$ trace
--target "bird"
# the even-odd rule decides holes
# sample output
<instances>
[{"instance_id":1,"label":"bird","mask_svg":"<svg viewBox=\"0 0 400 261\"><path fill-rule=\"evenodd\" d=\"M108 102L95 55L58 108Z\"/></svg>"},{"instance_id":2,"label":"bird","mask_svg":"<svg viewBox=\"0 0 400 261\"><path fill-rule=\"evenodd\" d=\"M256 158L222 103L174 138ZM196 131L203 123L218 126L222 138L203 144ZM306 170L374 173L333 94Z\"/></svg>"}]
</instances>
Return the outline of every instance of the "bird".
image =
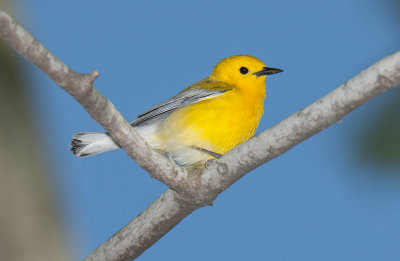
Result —
<instances>
[{"instance_id":1,"label":"bird","mask_svg":"<svg viewBox=\"0 0 400 261\"><path fill-rule=\"evenodd\" d=\"M280 69L267 67L262 61L255 57L248 55L235 55L223 59L215 65L211 74L207 77L187 87L176 95L139 115L130 125L142 136L153 149L171 159L181 166L203 166L210 160L220 157L239 144L249 139L254 135L264 111L264 100L266 96L265 85L267 76L284 71ZM118 144L107 133L97 132L80 132L74 134L71 143L71 151L78 157L85 157L120 148Z\"/></svg>"}]
</instances>

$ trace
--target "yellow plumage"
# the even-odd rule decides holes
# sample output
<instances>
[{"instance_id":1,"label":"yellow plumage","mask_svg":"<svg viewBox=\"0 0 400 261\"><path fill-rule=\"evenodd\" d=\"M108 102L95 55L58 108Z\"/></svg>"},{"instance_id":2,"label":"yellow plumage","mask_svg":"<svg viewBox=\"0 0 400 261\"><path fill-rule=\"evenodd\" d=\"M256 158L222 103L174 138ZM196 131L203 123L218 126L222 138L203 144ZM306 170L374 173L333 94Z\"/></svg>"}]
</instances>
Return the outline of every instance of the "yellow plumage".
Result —
<instances>
[{"instance_id":1,"label":"yellow plumage","mask_svg":"<svg viewBox=\"0 0 400 261\"><path fill-rule=\"evenodd\" d=\"M182 165L202 165L207 161L225 153L237 145L245 141L254 135L264 110L263 103L265 96L265 83L266 75L280 72L283 70L266 67L264 63L257 58L245 55L239 55L224 59L214 67L212 74L208 77L186 88L177 95L142 114L131 124L149 143L153 148L167 155ZM80 156L92 155L104 151L98 151L92 146L91 150L85 151L85 147L76 154ZM119 145L114 144L112 149ZM80 138L82 142L82 132Z\"/></svg>"},{"instance_id":2,"label":"yellow plumage","mask_svg":"<svg viewBox=\"0 0 400 261\"><path fill-rule=\"evenodd\" d=\"M152 139L158 150L174 155L174 159L185 165L190 165L196 163L202 163L214 157L195 148L199 148L220 154L224 154L237 145L245 141L254 135L264 110L263 103L265 96L265 77L258 77L250 73L260 71L266 66L256 58L248 56L234 56L223 60L216 66L212 74L205 79L183 90L185 92L190 89L203 89L210 90L214 88L219 88L227 91L221 95L192 104L175 111L158 126ZM247 78L238 70L242 67L246 67L249 71Z\"/></svg>"}]
</instances>

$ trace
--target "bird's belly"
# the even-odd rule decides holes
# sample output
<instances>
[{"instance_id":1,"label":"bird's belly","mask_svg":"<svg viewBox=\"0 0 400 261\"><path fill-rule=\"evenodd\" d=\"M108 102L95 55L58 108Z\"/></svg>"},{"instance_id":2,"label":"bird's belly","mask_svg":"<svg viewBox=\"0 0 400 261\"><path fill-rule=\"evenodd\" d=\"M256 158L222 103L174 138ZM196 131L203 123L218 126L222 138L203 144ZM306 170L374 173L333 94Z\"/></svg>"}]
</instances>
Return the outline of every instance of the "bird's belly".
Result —
<instances>
[{"instance_id":1,"label":"bird's belly","mask_svg":"<svg viewBox=\"0 0 400 261\"><path fill-rule=\"evenodd\" d=\"M214 152L220 154L224 154L237 145L253 136L258 125L263 112L263 101L253 102L251 104L243 102L238 96L232 95L232 97L226 96L221 99L217 98L203 101L180 109L174 112L158 126L154 136L158 149L165 152L175 160L185 165L189 165L206 161L215 157L196 149L198 148Z\"/></svg>"}]
</instances>

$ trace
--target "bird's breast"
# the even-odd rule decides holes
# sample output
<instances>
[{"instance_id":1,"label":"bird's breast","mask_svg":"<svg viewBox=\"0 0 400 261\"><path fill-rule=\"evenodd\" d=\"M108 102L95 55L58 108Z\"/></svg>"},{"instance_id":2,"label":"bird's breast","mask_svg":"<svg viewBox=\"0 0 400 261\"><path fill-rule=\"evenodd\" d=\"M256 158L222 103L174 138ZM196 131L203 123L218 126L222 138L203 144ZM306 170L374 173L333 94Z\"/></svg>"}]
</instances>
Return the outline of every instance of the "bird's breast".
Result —
<instances>
[{"instance_id":1,"label":"bird's breast","mask_svg":"<svg viewBox=\"0 0 400 261\"><path fill-rule=\"evenodd\" d=\"M215 98L206 100L181 108L170 115L157 129L156 135L160 143L163 143L166 151L172 151L172 147L177 146L176 144L180 144L186 147L197 147L221 154L224 154L237 145L253 136L263 113L263 97L249 98L242 95L237 91L233 91Z\"/></svg>"}]
</instances>

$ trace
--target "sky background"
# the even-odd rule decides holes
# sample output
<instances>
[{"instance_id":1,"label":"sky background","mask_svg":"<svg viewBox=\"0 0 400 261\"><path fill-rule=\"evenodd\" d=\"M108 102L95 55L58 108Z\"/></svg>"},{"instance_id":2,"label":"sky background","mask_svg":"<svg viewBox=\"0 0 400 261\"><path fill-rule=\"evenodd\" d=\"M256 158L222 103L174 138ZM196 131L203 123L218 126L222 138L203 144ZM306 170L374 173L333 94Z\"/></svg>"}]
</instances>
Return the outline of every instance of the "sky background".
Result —
<instances>
[{"instance_id":1,"label":"sky background","mask_svg":"<svg viewBox=\"0 0 400 261\"><path fill-rule=\"evenodd\" d=\"M265 112L257 132L263 131L326 94L374 62L398 50L400 46L400 10L394 0L278 1L158 1L18 0L13 14L33 35L69 66L78 72L87 73L95 69L101 73L94 86L113 103L129 121L150 107L174 95L187 86L207 76L219 59L238 54L249 54L257 57L270 67L283 68L285 72L267 78ZM399 170L380 166L364 160L357 154L361 130L371 126L371 118L379 116L379 111L399 93L399 88L387 92L348 115L341 122L314 136L277 158L251 172L220 195L212 207L205 207L194 212L137 259L144 260L400 260L400 185ZM77 102L32 65L23 61L29 71L29 93L32 109L43 144L43 154L49 165L55 198L73 257L78 260L83 258L137 215L168 188L152 178L121 150L83 159L74 158L68 146L73 133L83 131L101 131L102 127L95 123Z\"/></svg>"}]
</instances>

